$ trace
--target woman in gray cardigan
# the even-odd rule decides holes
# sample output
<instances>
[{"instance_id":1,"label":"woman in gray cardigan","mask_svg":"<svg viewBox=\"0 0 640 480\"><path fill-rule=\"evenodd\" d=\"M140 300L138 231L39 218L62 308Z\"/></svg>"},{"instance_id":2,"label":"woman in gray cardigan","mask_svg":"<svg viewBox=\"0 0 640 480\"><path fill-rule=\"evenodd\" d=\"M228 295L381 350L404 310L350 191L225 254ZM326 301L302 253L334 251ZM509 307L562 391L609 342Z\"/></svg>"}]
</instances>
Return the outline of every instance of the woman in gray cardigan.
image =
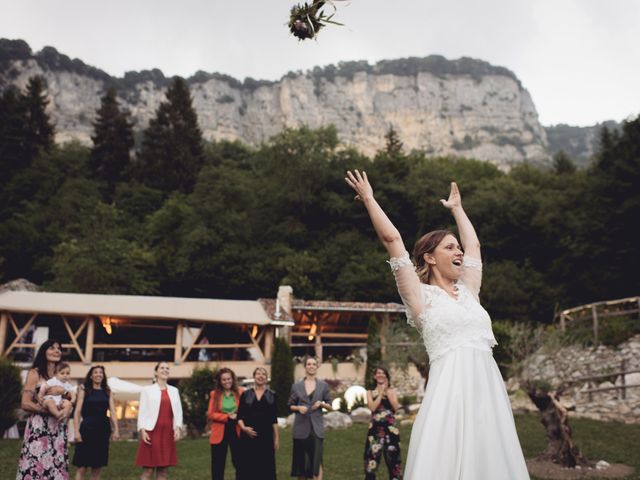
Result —
<instances>
[{"instance_id":1,"label":"woman in gray cardigan","mask_svg":"<svg viewBox=\"0 0 640 480\"><path fill-rule=\"evenodd\" d=\"M318 366L318 360L311 356L304 356L304 365L306 374L305 378L292 386L290 398L288 404L291 411L295 413L295 418L293 428L293 452L291 476L306 479L322 480L323 473L322 464L324 429L322 409L331 410L328 383L316 378Z\"/></svg>"}]
</instances>

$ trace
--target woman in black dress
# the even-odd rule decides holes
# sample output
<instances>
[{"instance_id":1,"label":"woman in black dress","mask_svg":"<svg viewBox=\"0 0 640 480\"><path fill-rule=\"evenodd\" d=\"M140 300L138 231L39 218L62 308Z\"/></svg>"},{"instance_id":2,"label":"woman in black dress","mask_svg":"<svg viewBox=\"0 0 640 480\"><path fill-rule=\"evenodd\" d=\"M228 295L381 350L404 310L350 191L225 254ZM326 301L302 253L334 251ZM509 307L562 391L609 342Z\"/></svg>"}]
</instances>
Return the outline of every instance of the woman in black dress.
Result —
<instances>
[{"instance_id":1,"label":"woman in black dress","mask_svg":"<svg viewBox=\"0 0 640 480\"><path fill-rule=\"evenodd\" d=\"M268 375L266 369L262 367L257 367L252 374L255 382L255 387L246 390L241 396L238 411L238 424L241 428L242 434L240 442L242 459L242 465L239 472L240 480L276 480L275 452L279 449L279 435L277 421L277 414L275 393L266 387Z\"/></svg>"},{"instance_id":2,"label":"woman in black dress","mask_svg":"<svg viewBox=\"0 0 640 480\"><path fill-rule=\"evenodd\" d=\"M102 468L108 464L109 441L111 436L116 441L119 437L119 433L113 397L107 383L107 379L104 367L100 366L92 366L87 374L84 383L79 390L74 418L76 446L72 464L78 467L75 480L83 480L86 472L91 467L91 480L96 480L100 478ZM109 410L110 417L106 417Z\"/></svg>"}]
</instances>

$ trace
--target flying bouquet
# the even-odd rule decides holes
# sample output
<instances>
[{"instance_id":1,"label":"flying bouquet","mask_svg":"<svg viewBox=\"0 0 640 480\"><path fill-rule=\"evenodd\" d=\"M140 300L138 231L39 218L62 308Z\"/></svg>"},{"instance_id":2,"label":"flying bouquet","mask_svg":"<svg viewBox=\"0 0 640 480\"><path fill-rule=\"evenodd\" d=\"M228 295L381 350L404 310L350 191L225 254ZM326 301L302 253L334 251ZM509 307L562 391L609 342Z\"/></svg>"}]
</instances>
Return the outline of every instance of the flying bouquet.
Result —
<instances>
[{"instance_id":1,"label":"flying bouquet","mask_svg":"<svg viewBox=\"0 0 640 480\"><path fill-rule=\"evenodd\" d=\"M315 0L309 4L309 3L298 4L292 7L288 25L292 34L300 40L315 38L321 28L329 24L342 26L342 24L334 21L332 19L336 12L335 1L344 1L342 0ZM333 9L332 14L327 14L323 9L328 3Z\"/></svg>"}]
</instances>

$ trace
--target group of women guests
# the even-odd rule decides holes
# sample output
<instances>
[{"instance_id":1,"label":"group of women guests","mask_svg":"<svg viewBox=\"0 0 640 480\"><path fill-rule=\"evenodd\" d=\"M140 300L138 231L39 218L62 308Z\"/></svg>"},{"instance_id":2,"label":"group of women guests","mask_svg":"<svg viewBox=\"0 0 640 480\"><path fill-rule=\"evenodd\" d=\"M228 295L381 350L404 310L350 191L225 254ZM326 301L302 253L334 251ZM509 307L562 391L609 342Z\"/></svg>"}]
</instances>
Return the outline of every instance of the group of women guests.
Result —
<instances>
[{"instance_id":1,"label":"group of women guests","mask_svg":"<svg viewBox=\"0 0 640 480\"><path fill-rule=\"evenodd\" d=\"M239 386L235 373L229 367L217 370L215 386L210 395L207 417L210 423L211 473L212 480L223 480L228 452L238 480L276 480L276 454L279 448L279 434L275 393L267 387L268 371L260 366L253 371L254 387L245 389ZM61 343L49 339L41 346L27 375L21 406L28 414L16 476L17 480L68 479L68 417L56 418L38 401L37 393L42 385L53 376L62 356ZM168 468L177 465L176 442L179 438L183 419L179 390L168 383L170 368L167 362L159 362L155 368L153 384L142 387L137 425L139 440L135 463L142 468L141 479L168 479ZM78 390L74 416L75 439L76 445L72 462L77 467L75 479L83 480L88 472L94 480L99 479L103 468L108 464L110 440L120 438L113 396L108 385L105 367L97 365L91 367ZM295 416L292 432L293 450L291 476L306 479L322 480L324 426L322 411L331 409L328 384L317 378L318 363L314 356L304 358L305 378L292 386L288 406ZM372 411L372 418L365 445L365 479L375 479L375 473L382 457L386 460L390 479L401 479L400 466L399 433L395 425L394 413L398 406L397 394L389 386L389 375L387 369L379 368L375 372L376 388L368 393L368 404ZM57 391L51 386L47 395L64 394Z\"/></svg>"}]
</instances>

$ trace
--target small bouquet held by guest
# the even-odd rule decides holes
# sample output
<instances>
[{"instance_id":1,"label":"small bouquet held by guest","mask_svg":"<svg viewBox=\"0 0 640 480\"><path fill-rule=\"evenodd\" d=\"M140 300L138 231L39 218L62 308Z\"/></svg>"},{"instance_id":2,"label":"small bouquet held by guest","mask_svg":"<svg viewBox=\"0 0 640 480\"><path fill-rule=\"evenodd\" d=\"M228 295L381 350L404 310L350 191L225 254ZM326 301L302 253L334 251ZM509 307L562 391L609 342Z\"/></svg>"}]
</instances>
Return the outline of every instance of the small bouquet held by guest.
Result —
<instances>
[{"instance_id":1,"label":"small bouquet held by guest","mask_svg":"<svg viewBox=\"0 0 640 480\"><path fill-rule=\"evenodd\" d=\"M315 38L322 27L331 24L342 26L342 24L337 22L332 19L336 12L335 1L345 1L343 0L314 0L310 3L298 4L292 7L288 26L292 34L300 40ZM323 8L328 4L333 8L332 14L326 14Z\"/></svg>"}]
</instances>

